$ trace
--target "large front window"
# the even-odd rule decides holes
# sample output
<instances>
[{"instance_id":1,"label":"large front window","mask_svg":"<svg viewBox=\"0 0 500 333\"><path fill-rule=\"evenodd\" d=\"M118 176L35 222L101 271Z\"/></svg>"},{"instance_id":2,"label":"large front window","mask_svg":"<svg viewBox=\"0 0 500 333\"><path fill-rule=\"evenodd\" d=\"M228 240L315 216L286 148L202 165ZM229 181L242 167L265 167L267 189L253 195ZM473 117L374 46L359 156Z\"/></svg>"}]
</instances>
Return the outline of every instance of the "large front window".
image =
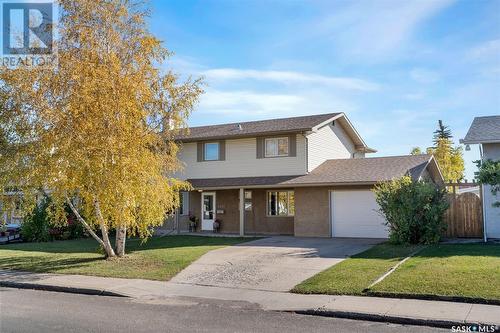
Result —
<instances>
[{"instance_id":1,"label":"large front window","mask_svg":"<svg viewBox=\"0 0 500 333\"><path fill-rule=\"evenodd\" d=\"M295 211L294 196L294 191L269 191L267 197L268 216L293 216Z\"/></svg>"},{"instance_id":2,"label":"large front window","mask_svg":"<svg viewBox=\"0 0 500 333\"><path fill-rule=\"evenodd\" d=\"M214 161L219 160L219 143L217 142L213 142L211 143L205 143L204 148L204 160L207 161Z\"/></svg>"},{"instance_id":3,"label":"large front window","mask_svg":"<svg viewBox=\"0 0 500 333\"><path fill-rule=\"evenodd\" d=\"M288 137L283 137L281 138L266 138L265 141L265 157L269 157L288 156L289 152L289 146Z\"/></svg>"}]
</instances>

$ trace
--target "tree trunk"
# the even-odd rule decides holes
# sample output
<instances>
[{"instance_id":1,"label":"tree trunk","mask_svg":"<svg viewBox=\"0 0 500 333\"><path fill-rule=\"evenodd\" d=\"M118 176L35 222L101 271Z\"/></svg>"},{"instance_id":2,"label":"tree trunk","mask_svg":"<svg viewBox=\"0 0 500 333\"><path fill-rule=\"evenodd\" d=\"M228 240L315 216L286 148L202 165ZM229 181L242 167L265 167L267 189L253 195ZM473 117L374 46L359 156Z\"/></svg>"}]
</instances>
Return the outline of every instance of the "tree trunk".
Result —
<instances>
[{"instance_id":1,"label":"tree trunk","mask_svg":"<svg viewBox=\"0 0 500 333\"><path fill-rule=\"evenodd\" d=\"M74 206L70 199L66 197L66 202L67 202L70 208L75 215L77 219L85 228L89 233L99 244L105 248L105 245L103 241L92 229L88 224L81 216L78 211Z\"/></svg>"},{"instance_id":2,"label":"tree trunk","mask_svg":"<svg viewBox=\"0 0 500 333\"><path fill-rule=\"evenodd\" d=\"M108 258L115 257L116 255L110 241L107 227L104 219L101 212L99 202L96 198L94 201L96 215L98 219L102 235L103 246L106 253L106 257Z\"/></svg>"},{"instance_id":3,"label":"tree trunk","mask_svg":"<svg viewBox=\"0 0 500 333\"><path fill-rule=\"evenodd\" d=\"M116 231L116 237L115 244L116 252L117 256L122 257L125 255L126 231L127 233L126 226L119 226Z\"/></svg>"}]
</instances>

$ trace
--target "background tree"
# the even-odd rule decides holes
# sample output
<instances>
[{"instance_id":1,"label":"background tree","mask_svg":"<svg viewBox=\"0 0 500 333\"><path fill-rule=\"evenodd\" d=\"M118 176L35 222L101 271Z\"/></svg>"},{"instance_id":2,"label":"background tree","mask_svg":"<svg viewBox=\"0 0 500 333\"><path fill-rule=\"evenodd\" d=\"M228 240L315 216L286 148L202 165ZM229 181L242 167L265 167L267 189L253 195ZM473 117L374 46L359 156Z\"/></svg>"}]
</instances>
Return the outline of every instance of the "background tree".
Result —
<instances>
[{"instance_id":1,"label":"background tree","mask_svg":"<svg viewBox=\"0 0 500 333\"><path fill-rule=\"evenodd\" d=\"M173 178L173 174L180 166L177 157L178 145L172 138L179 129L185 127L185 122L202 92L200 79L179 82L178 76L171 72L163 72L160 67L170 54L146 28L147 11L142 2L119 0L98 1L90 0L61 0L60 8L59 38L57 42L59 67L51 70L18 68L1 70L0 75L0 146L0 187L15 183L22 189L27 202L32 202L37 189L49 190L51 199L50 212L65 221L64 202L69 205L79 221L104 249L107 257L124 256L126 234L148 238L152 227L163 224L167 212L172 212L178 204L178 190L189 185ZM108 235L111 229L118 230L114 248Z\"/></svg>"},{"instance_id":2,"label":"background tree","mask_svg":"<svg viewBox=\"0 0 500 333\"><path fill-rule=\"evenodd\" d=\"M421 155L422 153L422 151L420 147L415 147L411 150L410 154L413 155Z\"/></svg>"},{"instance_id":3,"label":"background tree","mask_svg":"<svg viewBox=\"0 0 500 333\"><path fill-rule=\"evenodd\" d=\"M443 125L443 123L440 119L438 122L438 128L434 133L433 141L435 145L427 149L427 154L433 154L439 166L444 178L448 182L456 182L462 180L464 176L465 167L464 164L462 146L453 147L451 131L448 127Z\"/></svg>"},{"instance_id":4,"label":"background tree","mask_svg":"<svg viewBox=\"0 0 500 333\"><path fill-rule=\"evenodd\" d=\"M434 145L434 147L437 147L439 140L444 139L450 140L451 142L452 136L451 131L448 126L445 126L442 121L443 120L438 120L438 129L434 131L433 141Z\"/></svg>"}]
</instances>

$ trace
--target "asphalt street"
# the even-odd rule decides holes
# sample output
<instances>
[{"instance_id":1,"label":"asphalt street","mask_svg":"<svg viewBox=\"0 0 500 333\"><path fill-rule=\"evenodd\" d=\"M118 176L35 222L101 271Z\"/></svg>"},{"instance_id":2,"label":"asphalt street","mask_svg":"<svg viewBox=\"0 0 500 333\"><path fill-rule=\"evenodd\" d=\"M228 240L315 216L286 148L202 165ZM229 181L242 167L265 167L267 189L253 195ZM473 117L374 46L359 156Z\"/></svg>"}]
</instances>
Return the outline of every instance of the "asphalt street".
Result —
<instances>
[{"instance_id":1,"label":"asphalt street","mask_svg":"<svg viewBox=\"0 0 500 333\"><path fill-rule=\"evenodd\" d=\"M396 332L400 333L413 332L450 332L446 330L419 326L411 326L302 315L291 313L264 311L253 304L242 302L230 302L188 298L171 298L148 300L136 300L128 298L84 295L20 289L0 288L0 333L19 332L111 332L264 332L364 332L368 333L383 332Z\"/></svg>"}]
</instances>

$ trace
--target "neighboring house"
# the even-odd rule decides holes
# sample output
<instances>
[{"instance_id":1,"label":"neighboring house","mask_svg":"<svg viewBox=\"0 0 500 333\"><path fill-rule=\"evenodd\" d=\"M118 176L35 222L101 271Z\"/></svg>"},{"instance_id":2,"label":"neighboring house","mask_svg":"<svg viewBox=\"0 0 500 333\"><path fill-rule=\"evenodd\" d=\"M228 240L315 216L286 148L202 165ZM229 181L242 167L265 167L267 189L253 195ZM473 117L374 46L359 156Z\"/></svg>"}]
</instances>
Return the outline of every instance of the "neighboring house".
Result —
<instances>
[{"instance_id":1,"label":"neighboring house","mask_svg":"<svg viewBox=\"0 0 500 333\"><path fill-rule=\"evenodd\" d=\"M387 237L387 231L371 190L375 183L410 174L415 180L426 179L441 184L443 180L434 158L429 155L365 158L365 154L376 151L368 147L346 116L342 113L328 114L198 127L193 127L176 139L182 143L179 158L184 164L184 170L175 176L190 181L195 191L181 193L182 201L178 216L180 229L187 229L189 213L201 219L198 230L211 231L216 218L222 220L220 232L247 234L273 234L326 237Z\"/></svg>"},{"instance_id":2,"label":"neighboring house","mask_svg":"<svg viewBox=\"0 0 500 333\"><path fill-rule=\"evenodd\" d=\"M480 144L481 160L500 160L500 116L486 116L484 117L475 117L466 136L461 142L468 145L473 144ZM484 238L500 238L500 208L492 206L493 202L500 201L500 195L495 196L491 193L490 186L486 185L483 188L483 201L484 223Z\"/></svg>"}]
</instances>

